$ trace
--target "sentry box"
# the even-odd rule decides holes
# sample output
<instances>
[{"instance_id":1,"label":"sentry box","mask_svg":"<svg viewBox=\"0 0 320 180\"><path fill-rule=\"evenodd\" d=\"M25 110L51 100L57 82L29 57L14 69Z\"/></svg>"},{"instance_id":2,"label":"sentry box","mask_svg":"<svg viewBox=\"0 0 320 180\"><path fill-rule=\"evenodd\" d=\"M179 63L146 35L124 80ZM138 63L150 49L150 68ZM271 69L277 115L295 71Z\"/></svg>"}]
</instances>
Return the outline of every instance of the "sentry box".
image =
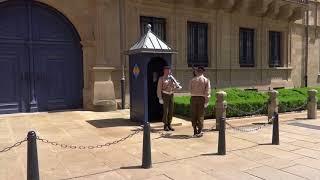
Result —
<instances>
[{"instance_id":1,"label":"sentry box","mask_svg":"<svg viewBox=\"0 0 320 180\"><path fill-rule=\"evenodd\" d=\"M162 106L159 102L157 95L157 85L159 77L163 75L163 66L171 66L171 62L172 54L176 53L173 49L169 47L166 43L159 39L151 30L151 25L147 25L148 30L147 33L142 36L139 41L125 53L129 55L130 93L130 119L134 121L147 122L160 121L162 117Z\"/></svg>"}]
</instances>

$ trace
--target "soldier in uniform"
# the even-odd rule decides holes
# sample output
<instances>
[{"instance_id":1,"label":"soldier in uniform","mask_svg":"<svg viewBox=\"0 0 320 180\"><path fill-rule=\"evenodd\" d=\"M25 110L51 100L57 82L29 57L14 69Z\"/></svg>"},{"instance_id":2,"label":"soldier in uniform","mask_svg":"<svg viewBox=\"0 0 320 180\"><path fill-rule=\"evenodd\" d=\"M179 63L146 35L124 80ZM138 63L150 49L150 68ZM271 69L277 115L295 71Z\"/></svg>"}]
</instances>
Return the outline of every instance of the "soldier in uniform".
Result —
<instances>
[{"instance_id":1,"label":"soldier in uniform","mask_svg":"<svg viewBox=\"0 0 320 180\"><path fill-rule=\"evenodd\" d=\"M157 95L159 99L159 103L162 104L163 104L163 115L162 120L164 124L164 130L167 131L174 131L174 130L171 125L173 114L173 109L174 101L173 103L174 90L178 88L171 78L170 79L171 70L169 66L165 66L163 70L164 75L160 77L158 81L157 90Z\"/></svg>"},{"instance_id":2,"label":"soldier in uniform","mask_svg":"<svg viewBox=\"0 0 320 180\"><path fill-rule=\"evenodd\" d=\"M208 106L211 90L210 80L203 75L204 71L205 71L204 67L201 67L201 66L194 70L196 76L190 81L189 86L190 91L191 95L191 108L192 124L194 131L194 136L200 136L202 135L204 116L204 111L207 106Z\"/></svg>"}]
</instances>

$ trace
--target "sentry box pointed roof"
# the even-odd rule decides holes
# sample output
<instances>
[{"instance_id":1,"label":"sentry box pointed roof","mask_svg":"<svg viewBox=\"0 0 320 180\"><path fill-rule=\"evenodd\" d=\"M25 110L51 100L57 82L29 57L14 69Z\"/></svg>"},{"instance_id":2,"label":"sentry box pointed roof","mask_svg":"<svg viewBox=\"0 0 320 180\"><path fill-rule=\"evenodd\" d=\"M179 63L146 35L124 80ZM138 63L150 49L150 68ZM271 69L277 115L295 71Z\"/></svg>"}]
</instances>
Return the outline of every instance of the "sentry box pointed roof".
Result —
<instances>
[{"instance_id":1,"label":"sentry box pointed roof","mask_svg":"<svg viewBox=\"0 0 320 180\"><path fill-rule=\"evenodd\" d=\"M126 50L126 54L131 55L129 54L146 53L167 53L172 54L177 52L172 49L172 48L154 34L151 30L151 25L149 24L147 25L148 31L148 32L140 38L141 39L127 51Z\"/></svg>"}]
</instances>

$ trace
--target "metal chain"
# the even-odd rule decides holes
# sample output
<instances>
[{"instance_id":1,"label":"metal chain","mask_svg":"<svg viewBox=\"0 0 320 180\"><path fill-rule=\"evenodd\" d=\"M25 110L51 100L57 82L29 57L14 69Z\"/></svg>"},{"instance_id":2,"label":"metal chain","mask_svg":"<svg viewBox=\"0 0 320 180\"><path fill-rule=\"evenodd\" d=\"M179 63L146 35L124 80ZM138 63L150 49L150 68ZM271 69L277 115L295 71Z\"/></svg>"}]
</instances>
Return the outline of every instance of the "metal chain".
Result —
<instances>
[{"instance_id":1,"label":"metal chain","mask_svg":"<svg viewBox=\"0 0 320 180\"><path fill-rule=\"evenodd\" d=\"M21 145L28 140L27 139L26 137L25 139L17 142L11 146L5 148L1 150L0 149L0 153L8 152L8 151L12 150L12 149L17 147Z\"/></svg>"},{"instance_id":2,"label":"metal chain","mask_svg":"<svg viewBox=\"0 0 320 180\"><path fill-rule=\"evenodd\" d=\"M232 125L226 121L225 123L230 127L226 128L227 130L231 129L236 131L244 133L255 132L267 127L270 127L273 123L274 117L273 117L268 121L272 123L270 124L271 123L266 123L260 126L252 128L240 127L236 127Z\"/></svg>"},{"instance_id":3,"label":"metal chain","mask_svg":"<svg viewBox=\"0 0 320 180\"><path fill-rule=\"evenodd\" d=\"M72 149L78 149L82 150L87 149L96 149L105 147L109 147L109 146L117 144L126 140L138 134L144 130L140 128L135 130L134 131L134 132L125 137L119 139L115 141L99 145L93 145L87 146L79 145L81 146L76 145L60 144L62 143L53 142L43 138L40 138L38 135L36 139L44 143L50 144L54 146L60 146L61 148Z\"/></svg>"},{"instance_id":4,"label":"metal chain","mask_svg":"<svg viewBox=\"0 0 320 180\"><path fill-rule=\"evenodd\" d=\"M240 116L245 115L249 116L252 115L258 114L262 112L267 106L268 105L265 105L260 108L252 112L246 112L239 109L233 108L232 106L228 106L227 109L228 111L229 109L236 112L240 114Z\"/></svg>"},{"instance_id":5,"label":"metal chain","mask_svg":"<svg viewBox=\"0 0 320 180\"><path fill-rule=\"evenodd\" d=\"M307 106L308 102L303 102L305 103L300 106L289 109L290 108L286 109L288 108L283 108L284 112L290 112L300 110L303 108L305 108Z\"/></svg>"}]
</instances>

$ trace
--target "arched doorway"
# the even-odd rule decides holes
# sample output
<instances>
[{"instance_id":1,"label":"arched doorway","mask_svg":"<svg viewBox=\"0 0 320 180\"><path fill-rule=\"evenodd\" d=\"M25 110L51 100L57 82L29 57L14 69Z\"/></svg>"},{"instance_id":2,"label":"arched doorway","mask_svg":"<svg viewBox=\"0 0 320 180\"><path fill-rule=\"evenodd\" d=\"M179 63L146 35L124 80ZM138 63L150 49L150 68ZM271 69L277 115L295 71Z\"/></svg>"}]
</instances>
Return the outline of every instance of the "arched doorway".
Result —
<instances>
[{"instance_id":1,"label":"arched doorway","mask_svg":"<svg viewBox=\"0 0 320 180\"><path fill-rule=\"evenodd\" d=\"M148 99L149 117L149 121L161 121L163 109L161 104L159 102L157 95L157 88L158 80L163 74L163 67L168 65L166 61L160 57L156 57L151 59L148 65Z\"/></svg>"},{"instance_id":2,"label":"arched doorway","mask_svg":"<svg viewBox=\"0 0 320 180\"><path fill-rule=\"evenodd\" d=\"M82 62L82 51L79 37L73 25L60 13L54 9L36 1L28 0L13 0L0 3L0 102L0 113L28 112L57 110L78 108L82 108L82 91L83 87Z\"/></svg>"}]
</instances>

